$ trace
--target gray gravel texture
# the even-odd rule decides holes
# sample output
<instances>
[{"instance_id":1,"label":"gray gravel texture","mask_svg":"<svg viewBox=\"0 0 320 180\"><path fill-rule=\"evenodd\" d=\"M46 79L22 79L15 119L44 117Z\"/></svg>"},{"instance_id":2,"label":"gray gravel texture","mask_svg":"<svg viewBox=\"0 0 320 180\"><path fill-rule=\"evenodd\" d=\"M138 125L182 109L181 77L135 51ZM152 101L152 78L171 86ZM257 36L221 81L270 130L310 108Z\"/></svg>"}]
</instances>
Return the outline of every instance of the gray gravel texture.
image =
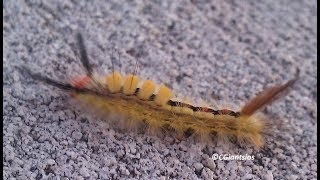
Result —
<instances>
[{"instance_id":1,"label":"gray gravel texture","mask_svg":"<svg viewBox=\"0 0 320 180\"><path fill-rule=\"evenodd\" d=\"M219 179L317 179L316 123L317 113L316 66L317 62L316 1L293 1L289 0L273 1L220 0L214 1L173 1L167 0L145 1L78 1L72 0L42 1L3 1L4 18L3 34L4 38L3 103L3 151L3 179ZM232 144L217 143L209 146L188 141L178 141L168 135L163 138L121 131L110 127L107 117L99 117L74 103L70 102L71 97L65 92L23 76L17 70L15 66L26 65L33 70L62 81L67 81L71 78L84 72L77 53L75 35L76 31L81 31L85 38L90 58L98 72L103 74L111 71L110 53L113 46L121 53L121 61L116 61L115 66L123 72L132 72L138 54L140 58L139 76L167 84L178 94L201 104L201 100L210 104L237 109L247 101L268 86L282 83L294 77L297 67L301 70L300 79L288 96L268 107L262 112L270 117L270 121L282 126L276 126L273 132L274 138L268 138L265 150L257 151L250 147L245 148ZM212 160L213 153L237 155L254 155L255 160L239 161Z\"/></svg>"}]
</instances>

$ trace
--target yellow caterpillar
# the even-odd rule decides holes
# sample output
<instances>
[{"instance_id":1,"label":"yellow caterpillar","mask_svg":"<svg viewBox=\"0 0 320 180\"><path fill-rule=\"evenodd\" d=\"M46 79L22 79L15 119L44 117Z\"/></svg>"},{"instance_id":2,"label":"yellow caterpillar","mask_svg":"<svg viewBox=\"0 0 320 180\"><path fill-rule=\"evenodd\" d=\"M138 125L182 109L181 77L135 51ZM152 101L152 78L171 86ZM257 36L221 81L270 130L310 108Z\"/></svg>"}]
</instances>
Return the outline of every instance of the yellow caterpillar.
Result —
<instances>
[{"instance_id":1,"label":"yellow caterpillar","mask_svg":"<svg viewBox=\"0 0 320 180\"><path fill-rule=\"evenodd\" d=\"M275 86L267 89L251 100L238 112L226 109L216 110L209 107L199 107L186 103L173 100L173 91L164 85L156 85L152 80L141 80L135 73L122 76L117 70L105 76L101 76L93 75L92 68L89 63L82 36L78 34L78 42L80 49L82 63L87 71L87 75L71 80L71 83L61 83L38 74L34 74L26 69L29 74L34 78L52 85L61 89L67 90L71 92L72 96L86 103L91 106L101 109L110 113L117 114L128 119L128 123L139 124L146 124L148 132L153 132L160 129L170 129L177 133L178 137L188 133L192 133L206 139L212 135L220 136L230 138L234 138L239 142L248 142L259 148L263 146L264 142L263 134L267 129L267 125L266 121L255 116L253 114L266 105L272 102L285 92L289 87L293 85L297 78L289 81L283 85Z\"/></svg>"}]
</instances>

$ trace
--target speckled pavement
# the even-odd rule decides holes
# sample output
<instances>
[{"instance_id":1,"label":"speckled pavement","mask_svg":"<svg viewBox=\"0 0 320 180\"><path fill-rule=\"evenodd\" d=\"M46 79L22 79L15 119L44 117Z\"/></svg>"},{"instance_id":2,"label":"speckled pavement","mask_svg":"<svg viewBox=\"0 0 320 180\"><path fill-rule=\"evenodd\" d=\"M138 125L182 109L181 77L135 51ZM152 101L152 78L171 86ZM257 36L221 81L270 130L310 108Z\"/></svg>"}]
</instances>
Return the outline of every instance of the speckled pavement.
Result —
<instances>
[{"instance_id":1,"label":"speckled pavement","mask_svg":"<svg viewBox=\"0 0 320 180\"><path fill-rule=\"evenodd\" d=\"M59 1L3 1L3 50L4 54L3 59L3 112L3 179L185 179L317 179L317 129L316 87L317 41L317 15L316 1L252 1L246 0L234 1L230 0L208 1L171 1L167 0L143 1L77 1L73 0ZM90 59L96 70L103 74L111 71L110 53L113 46L121 53L121 61L116 61L115 66L122 72L132 72L137 56L140 56L139 76L169 85L180 98L187 98L198 104L205 102L212 106L227 107L237 110L252 97L265 88L275 84L281 84L294 77L297 68L301 69L300 78L286 97L267 107L262 113L270 117L269 121L276 126L271 137L267 138L266 148L259 151L249 147L240 147L234 144L216 143L212 145L191 142L187 140L178 141L173 137L167 136L161 138L143 134L136 134L112 128L108 122L108 117L101 117L72 102L68 94L55 88L33 80L17 71L17 66L25 65L34 71L62 81L66 81L84 72L77 53L75 35L79 30L84 35ZM212 160L212 154L246 155L254 156L254 160Z\"/></svg>"}]
</instances>

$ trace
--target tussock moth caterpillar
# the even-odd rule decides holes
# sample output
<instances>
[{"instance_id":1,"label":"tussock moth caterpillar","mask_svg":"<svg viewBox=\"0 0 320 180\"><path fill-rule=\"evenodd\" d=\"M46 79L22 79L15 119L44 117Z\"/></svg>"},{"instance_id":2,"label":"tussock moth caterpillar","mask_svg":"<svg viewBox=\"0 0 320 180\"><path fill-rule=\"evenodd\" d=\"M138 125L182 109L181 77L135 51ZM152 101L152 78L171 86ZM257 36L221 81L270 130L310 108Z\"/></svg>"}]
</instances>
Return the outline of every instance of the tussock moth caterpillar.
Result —
<instances>
[{"instance_id":1,"label":"tussock moth caterpillar","mask_svg":"<svg viewBox=\"0 0 320 180\"><path fill-rule=\"evenodd\" d=\"M178 136L194 134L206 139L212 135L216 135L228 139L235 139L239 142L247 142L252 144L258 148L262 147L264 143L264 134L268 127L268 122L254 115L254 114L263 107L271 103L285 93L294 84L298 77L298 72L295 78L282 85L276 85L265 90L242 107L241 111L235 111L227 109L222 109L216 110L210 107L204 107L196 106L183 102L173 100L173 91L164 85L156 85L152 80L141 80L136 74L136 67L134 73L123 76L117 71L114 71L110 74L101 76L94 74L93 69L89 61L84 43L81 35L78 33L77 38L80 51L80 59L86 71L86 75L73 79L68 83L63 83L30 71L26 68L20 69L27 73L33 78L51 85L63 90L69 91L73 97L87 103L91 106L97 107L109 112L128 118L128 122L135 124L145 123L149 132L163 128L173 130Z\"/></svg>"}]
</instances>

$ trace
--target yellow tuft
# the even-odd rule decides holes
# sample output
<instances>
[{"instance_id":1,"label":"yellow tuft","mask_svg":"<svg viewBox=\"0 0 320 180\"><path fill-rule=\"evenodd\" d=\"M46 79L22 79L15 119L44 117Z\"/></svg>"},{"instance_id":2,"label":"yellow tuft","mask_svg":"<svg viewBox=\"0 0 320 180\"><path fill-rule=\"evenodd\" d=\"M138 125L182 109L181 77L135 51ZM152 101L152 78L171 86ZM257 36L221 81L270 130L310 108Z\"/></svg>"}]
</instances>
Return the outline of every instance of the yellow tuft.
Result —
<instances>
[{"instance_id":1,"label":"yellow tuft","mask_svg":"<svg viewBox=\"0 0 320 180\"><path fill-rule=\"evenodd\" d=\"M205 143L209 143L210 137L210 130L203 128L199 126L193 126L195 127L191 127L195 130L195 134L198 136L196 136L198 140Z\"/></svg>"},{"instance_id":2,"label":"yellow tuft","mask_svg":"<svg viewBox=\"0 0 320 180\"><path fill-rule=\"evenodd\" d=\"M138 96L141 100L145 100L149 99L150 96L154 93L155 89L155 83L153 81L149 80L145 80L142 86L139 91Z\"/></svg>"},{"instance_id":3,"label":"yellow tuft","mask_svg":"<svg viewBox=\"0 0 320 180\"><path fill-rule=\"evenodd\" d=\"M260 119L253 117L247 116L243 116L239 118L238 119L237 128L238 130L236 136L240 139L244 139L255 145L255 147L260 148L263 146L264 142L263 138L261 135L265 126L264 122Z\"/></svg>"},{"instance_id":4,"label":"yellow tuft","mask_svg":"<svg viewBox=\"0 0 320 180\"><path fill-rule=\"evenodd\" d=\"M161 108L170 112L172 111L172 106L168 105L165 105L161 107Z\"/></svg>"},{"instance_id":5,"label":"yellow tuft","mask_svg":"<svg viewBox=\"0 0 320 180\"><path fill-rule=\"evenodd\" d=\"M193 115L193 113L194 113L192 109L186 107L182 107L176 106L178 107L172 107L172 110L171 111L178 114L184 114Z\"/></svg>"},{"instance_id":6,"label":"yellow tuft","mask_svg":"<svg viewBox=\"0 0 320 180\"><path fill-rule=\"evenodd\" d=\"M126 95L132 95L134 94L136 89L139 82L139 78L138 77L131 74L129 74L128 76L127 74L123 87L123 93Z\"/></svg>"},{"instance_id":7,"label":"yellow tuft","mask_svg":"<svg viewBox=\"0 0 320 180\"><path fill-rule=\"evenodd\" d=\"M122 78L121 74L117 71L113 72L112 74L108 75L107 74L106 80L108 88L111 93L115 93L119 92L122 86Z\"/></svg>"},{"instance_id":8,"label":"yellow tuft","mask_svg":"<svg viewBox=\"0 0 320 180\"><path fill-rule=\"evenodd\" d=\"M197 111L196 111L193 113L195 117L202 118L210 119L214 119L215 115L214 117L214 114L205 112Z\"/></svg>"},{"instance_id":9,"label":"yellow tuft","mask_svg":"<svg viewBox=\"0 0 320 180\"><path fill-rule=\"evenodd\" d=\"M163 85L161 85L157 94L155 98L155 103L160 106L163 106L164 105L172 98L173 94L171 90L167 87Z\"/></svg>"}]
</instances>

